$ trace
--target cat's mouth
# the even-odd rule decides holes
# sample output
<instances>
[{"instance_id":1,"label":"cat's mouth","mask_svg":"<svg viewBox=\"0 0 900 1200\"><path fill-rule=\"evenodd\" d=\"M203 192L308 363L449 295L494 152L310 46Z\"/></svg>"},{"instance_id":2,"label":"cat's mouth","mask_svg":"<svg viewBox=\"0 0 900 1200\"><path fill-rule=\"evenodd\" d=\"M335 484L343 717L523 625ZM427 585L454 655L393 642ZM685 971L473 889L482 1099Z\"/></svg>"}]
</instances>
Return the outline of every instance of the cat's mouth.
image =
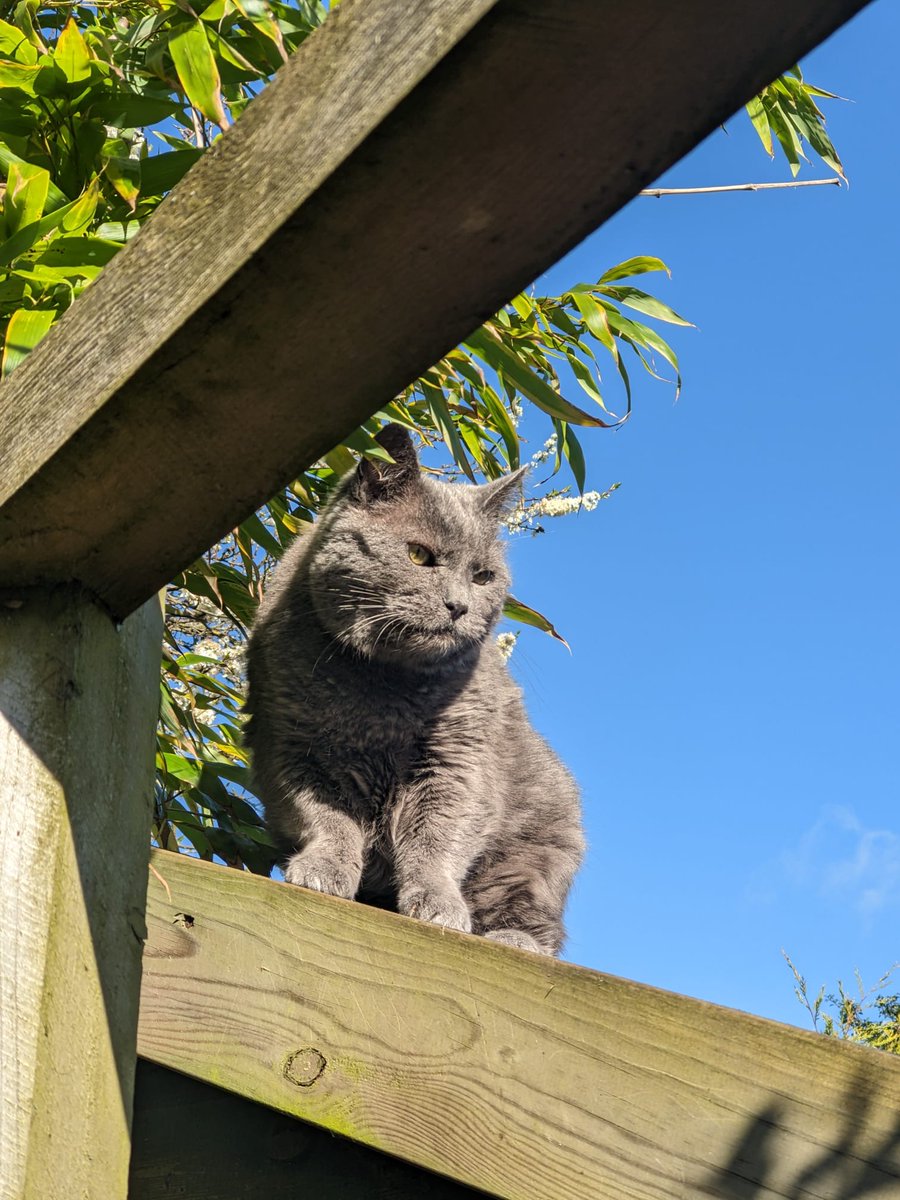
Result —
<instances>
[{"instance_id":1,"label":"cat's mouth","mask_svg":"<svg viewBox=\"0 0 900 1200\"><path fill-rule=\"evenodd\" d=\"M457 625L451 624L435 626L405 621L402 626L395 627L387 635L377 640L373 649L376 655L391 658L412 656L433 661L444 659L470 645L472 639L464 635Z\"/></svg>"}]
</instances>

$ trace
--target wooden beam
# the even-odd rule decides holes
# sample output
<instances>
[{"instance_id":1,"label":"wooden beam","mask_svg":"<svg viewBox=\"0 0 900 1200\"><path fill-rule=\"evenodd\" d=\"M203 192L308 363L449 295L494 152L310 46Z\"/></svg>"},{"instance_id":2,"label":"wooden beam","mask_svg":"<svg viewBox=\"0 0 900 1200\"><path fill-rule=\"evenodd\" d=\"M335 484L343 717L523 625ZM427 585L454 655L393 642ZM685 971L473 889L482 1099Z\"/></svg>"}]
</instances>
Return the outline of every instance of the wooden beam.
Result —
<instances>
[{"instance_id":1,"label":"wooden beam","mask_svg":"<svg viewBox=\"0 0 900 1200\"><path fill-rule=\"evenodd\" d=\"M181 182L133 244L113 262L0 392L0 584L78 579L120 617L143 601L233 525L371 414L731 114L739 105L863 6L865 0L681 0L345 0L241 118Z\"/></svg>"},{"instance_id":2,"label":"wooden beam","mask_svg":"<svg viewBox=\"0 0 900 1200\"><path fill-rule=\"evenodd\" d=\"M301 1196L324 1200L377 1200L474 1200L480 1193L207 1084L144 1061L139 1061L135 1091L133 1147L127 1200L170 1200L174 1195L199 1200L294 1200Z\"/></svg>"},{"instance_id":3,"label":"wooden beam","mask_svg":"<svg viewBox=\"0 0 900 1200\"><path fill-rule=\"evenodd\" d=\"M600 1200L806 1197L833 1200L900 1190L900 1062L889 1056L265 879L159 851L152 860L167 886L151 878L138 1051L144 1057L501 1197L549 1200L596 1197Z\"/></svg>"},{"instance_id":4,"label":"wooden beam","mask_svg":"<svg viewBox=\"0 0 900 1200\"><path fill-rule=\"evenodd\" d=\"M156 598L119 628L81 592L65 587L49 593L34 591L0 599L0 1190L3 1197L18 1200L121 1200L126 1193L152 789L154 728L158 703L161 612Z\"/></svg>"}]
</instances>

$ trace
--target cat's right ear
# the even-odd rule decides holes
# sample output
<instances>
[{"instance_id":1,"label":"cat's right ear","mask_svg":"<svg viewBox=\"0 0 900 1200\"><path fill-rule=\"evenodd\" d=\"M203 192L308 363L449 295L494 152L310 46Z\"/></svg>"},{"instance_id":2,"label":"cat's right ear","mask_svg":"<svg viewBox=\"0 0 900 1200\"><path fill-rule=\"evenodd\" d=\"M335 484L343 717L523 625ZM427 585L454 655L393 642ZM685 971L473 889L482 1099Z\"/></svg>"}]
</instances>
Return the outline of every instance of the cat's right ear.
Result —
<instances>
[{"instance_id":1,"label":"cat's right ear","mask_svg":"<svg viewBox=\"0 0 900 1200\"><path fill-rule=\"evenodd\" d=\"M392 456L393 462L365 458L361 459L350 489L351 498L360 504L396 499L418 485L420 476L418 459L409 433L399 425L387 424L380 429L374 439Z\"/></svg>"}]
</instances>

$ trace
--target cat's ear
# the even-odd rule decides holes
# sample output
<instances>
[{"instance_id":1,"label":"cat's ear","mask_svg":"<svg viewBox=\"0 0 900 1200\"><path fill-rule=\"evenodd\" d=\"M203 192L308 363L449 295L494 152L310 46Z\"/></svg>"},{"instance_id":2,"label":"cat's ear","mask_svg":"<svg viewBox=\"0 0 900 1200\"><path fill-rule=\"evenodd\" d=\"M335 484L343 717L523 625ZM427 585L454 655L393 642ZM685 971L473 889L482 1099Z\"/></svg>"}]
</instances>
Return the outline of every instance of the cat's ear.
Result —
<instances>
[{"instance_id":1,"label":"cat's ear","mask_svg":"<svg viewBox=\"0 0 900 1200\"><path fill-rule=\"evenodd\" d=\"M418 486L420 476L417 456L409 433L398 424L385 424L376 435L375 440L394 458L392 463L366 458L361 459L351 486L351 496L360 503L395 499L412 488Z\"/></svg>"},{"instance_id":2,"label":"cat's ear","mask_svg":"<svg viewBox=\"0 0 900 1200\"><path fill-rule=\"evenodd\" d=\"M497 520L514 508L522 493L523 480L530 466L523 466L513 472L478 488L480 506L485 515Z\"/></svg>"}]
</instances>

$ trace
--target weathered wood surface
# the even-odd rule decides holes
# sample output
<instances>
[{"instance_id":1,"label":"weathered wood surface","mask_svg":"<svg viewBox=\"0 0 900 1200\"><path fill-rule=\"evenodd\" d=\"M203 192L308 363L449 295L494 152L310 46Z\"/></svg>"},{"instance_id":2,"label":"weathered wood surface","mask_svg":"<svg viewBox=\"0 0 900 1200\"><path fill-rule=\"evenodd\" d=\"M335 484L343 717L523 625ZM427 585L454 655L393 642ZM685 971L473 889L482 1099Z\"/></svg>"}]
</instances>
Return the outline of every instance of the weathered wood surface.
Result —
<instances>
[{"instance_id":1,"label":"weathered wood surface","mask_svg":"<svg viewBox=\"0 0 900 1200\"><path fill-rule=\"evenodd\" d=\"M763 1200L839 1200L900 1195L900 1062L881 1054L357 905L159 851L153 860L171 893L151 877L139 1037L140 1055L498 1196L534 1200L695 1200L699 1196Z\"/></svg>"},{"instance_id":2,"label":"weathered wood surface","mask_svg":"<svg viewBox=\"0 0 900 1200\"><path fill-rule=\"evenodd\" d=\"M300 1197L333 1200L475 1200L481 1193L207 1084L144 1061L139 1061L136 1081L132 1157L127 1200L170 1200L174 1195L195 1200L296 1200Z\"/></svg>"},{"instance_id":3,"label":"weathered wood surface","mask_svg":"<svg viewBox=\"0 0 900 1200\"><path fill-rule=\"evenodd\" d=\"M114 1200L125 1196L144 918L161 628L160 606L154 599L117 630L110 619L75 589L57 589L50 594L34 591L0 598L0 1196L5 1200Z\"/></svg>"},{"instance_id":4,"label":"weathered wood surface","mask_svg":"<svg viewBox=\"0 0 900 1200\"><path fill-rule=\"evenodd\" d=\"M863 6L865 0L681 0L346 0L240 120L192 170L125 253L119 256L0 392L0 583L78 578L120 617L145 599L280 486L343 437L715 127L755 92ZM168 469L175 444L191 469Z\"/></svg>"}]
</instances>

